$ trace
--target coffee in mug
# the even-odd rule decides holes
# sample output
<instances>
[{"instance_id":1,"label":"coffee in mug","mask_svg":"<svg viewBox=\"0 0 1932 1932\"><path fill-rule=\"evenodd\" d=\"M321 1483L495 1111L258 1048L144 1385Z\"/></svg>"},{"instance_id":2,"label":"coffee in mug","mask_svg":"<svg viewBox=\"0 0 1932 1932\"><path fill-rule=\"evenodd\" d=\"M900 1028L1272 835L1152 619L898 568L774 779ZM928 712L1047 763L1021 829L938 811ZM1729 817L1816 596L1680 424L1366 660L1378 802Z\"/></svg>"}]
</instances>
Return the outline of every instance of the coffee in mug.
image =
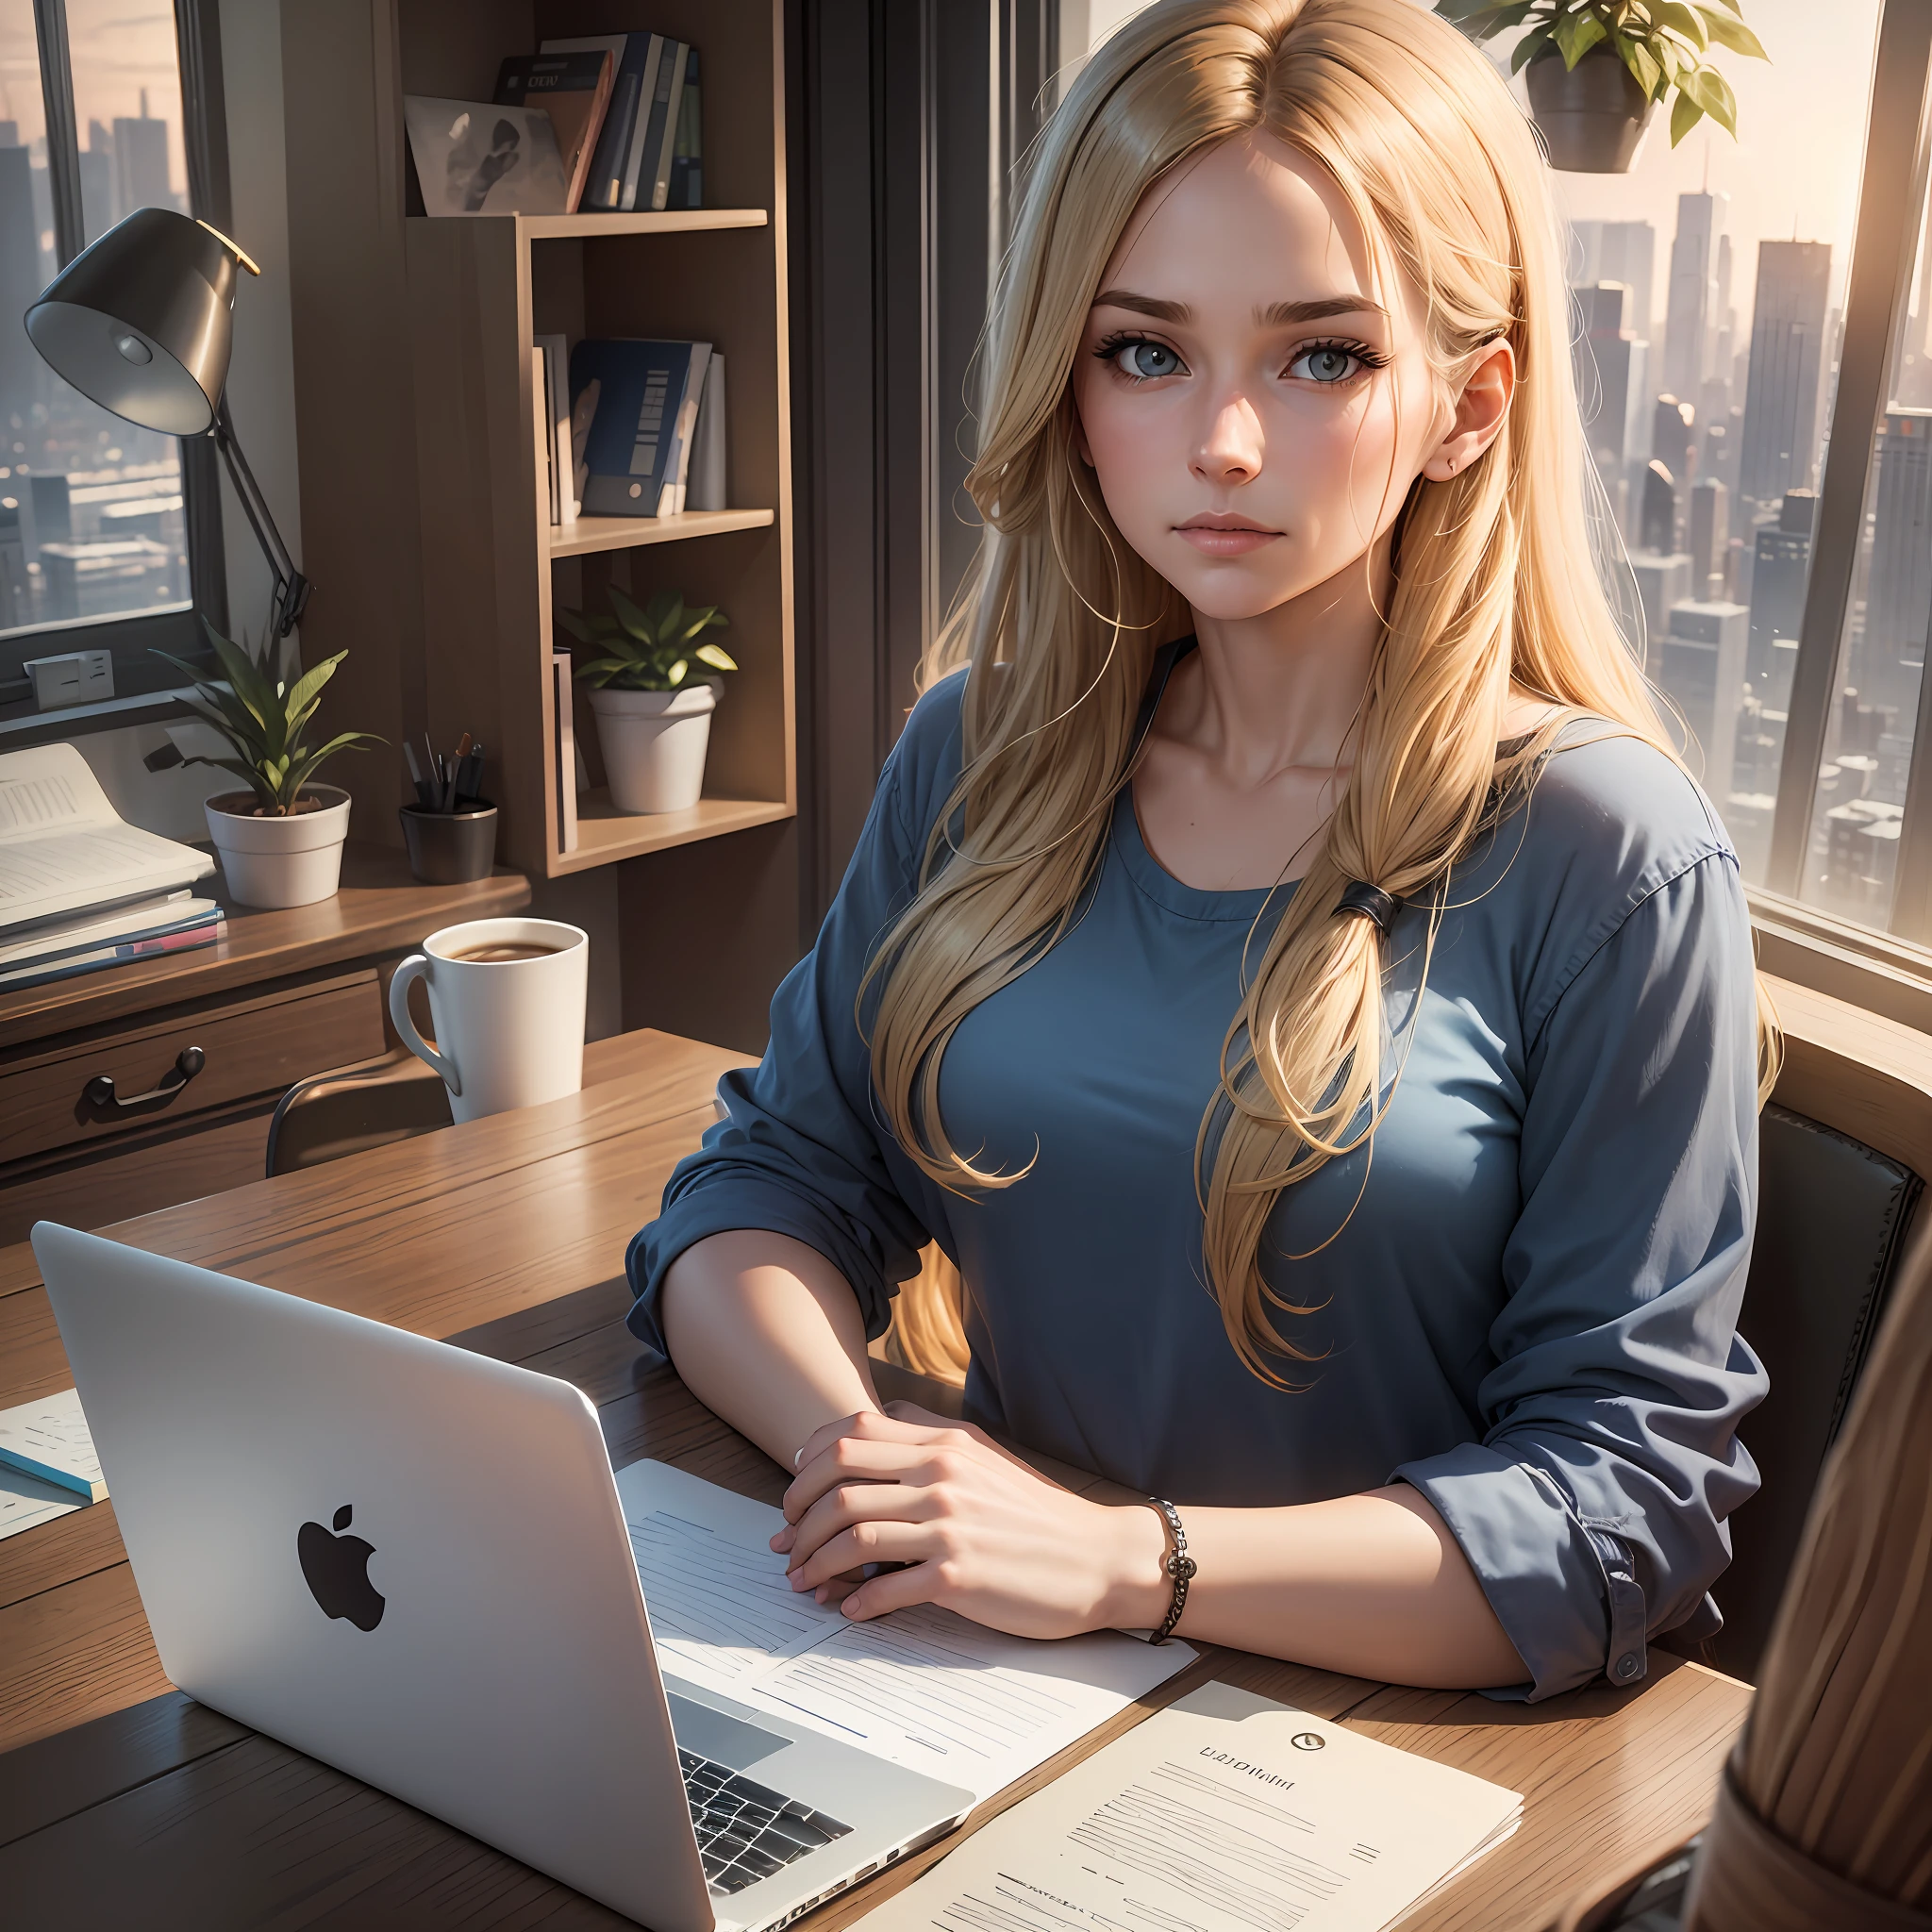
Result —
<instances>
[{"instance_id":1,"label":"coffee in mug","mask_svg":"<svg viewBox=\"0 0 1932 1932\"><path fill-rule=\"evenodd\" d=\"M398 967L390 986L390 1017L404 1042L444 1078L457 1123L556 1099L580 1091L587 991L588 934L560 922L513 917L463 923L434 933ZM431 1008L435 1043L423 1040L408 1009L408 989L419 977L425 982Z\"/></svg>"}]
</instances>

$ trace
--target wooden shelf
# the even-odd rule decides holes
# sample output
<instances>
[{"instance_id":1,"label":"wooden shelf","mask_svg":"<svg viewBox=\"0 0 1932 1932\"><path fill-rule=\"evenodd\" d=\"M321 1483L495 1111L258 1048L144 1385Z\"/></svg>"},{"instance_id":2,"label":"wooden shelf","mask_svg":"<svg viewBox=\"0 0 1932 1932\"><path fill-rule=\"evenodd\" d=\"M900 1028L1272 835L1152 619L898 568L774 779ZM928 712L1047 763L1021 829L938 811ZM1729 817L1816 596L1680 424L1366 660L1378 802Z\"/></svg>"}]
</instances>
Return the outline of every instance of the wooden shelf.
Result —
<instances>
[{"instance_id":1,"label":"wooden shelf","mask_svg":"<svg viewBox=\"0 0 1932 1932\"><path fill-rule=\"evenodd\" d=\"M667 517L584 516L569 524L548 526L549 554L554 558L636 547L766 526L774 524L775 513L772 508L745 508L716 511L689 511Z\"/></svg>"},{"instance_id":2,"label":"wooden shelf","mask_svg":"<svg viewBox=\"0 0 1932 1932\"><path fill-rule=\"evenodd\" d=\"M592 868L618 860L791 817L794 808L782 802L704 797L694 808L680 812L635 815L619 812L610 803L608 791L601 789L584 794L579 803L578 846L575 852L556 856L551 862L552 875Z\"/></svg>"},{"instance_id":3,"label":"wooden shelf","mask_svg":"<svg viewBox=\"0 0 1932 1932\"><path fill-rule=\"evenodd\" d=\"M769 225L768 211L762 208L707 208L637 213L583 213L569 215L516 215L520 237L529 241L605 236L664 234L706 230L763 227Z\"/></svg>"}]
</instances>

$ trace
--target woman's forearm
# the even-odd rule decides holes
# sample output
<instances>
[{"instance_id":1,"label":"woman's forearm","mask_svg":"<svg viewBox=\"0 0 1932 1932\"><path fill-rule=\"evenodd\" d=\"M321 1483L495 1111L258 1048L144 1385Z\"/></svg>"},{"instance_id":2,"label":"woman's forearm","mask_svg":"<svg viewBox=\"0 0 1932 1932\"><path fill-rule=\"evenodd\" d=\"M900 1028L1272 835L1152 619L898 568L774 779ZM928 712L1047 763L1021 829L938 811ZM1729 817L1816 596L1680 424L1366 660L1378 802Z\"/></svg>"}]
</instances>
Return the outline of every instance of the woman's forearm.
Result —
<instances>
[{"instance_id":1,"label":"woman's forearm","mask_svg":"<svg viewBox=\"0 0 1932 1932\"><path fill-rule=\"evenodd\" d=\"M788 1469L811 1433L831 1421L880 1407L869 1367L863 1324L856 1296L837 1269L813 1248L780 1234L746 1229L718 1234L694 1243L676 1257L663 1279L660 1320L678 1376L708 1407Z\"/></svg>"},{"instance_id":2,"label":"woman's forearm","mask_svg":"<svg viewBox=\"0 0 1932 1932\"><path fill-rule=\"evenodd\" d=\"M1399 1483L1387 1489L1289 1508L1182 1508L1190 1552L1199 1565L1178 1632L1185 1637L1257 1652L1357 1676L1437 1688L1496 1688L1524 1681L1529 1676L1462 1552L1441 1519L1419 1491ZM1164 1614L1172 1584L1162 1575L1148 1594Z\"/></svg>"}]
</instances>

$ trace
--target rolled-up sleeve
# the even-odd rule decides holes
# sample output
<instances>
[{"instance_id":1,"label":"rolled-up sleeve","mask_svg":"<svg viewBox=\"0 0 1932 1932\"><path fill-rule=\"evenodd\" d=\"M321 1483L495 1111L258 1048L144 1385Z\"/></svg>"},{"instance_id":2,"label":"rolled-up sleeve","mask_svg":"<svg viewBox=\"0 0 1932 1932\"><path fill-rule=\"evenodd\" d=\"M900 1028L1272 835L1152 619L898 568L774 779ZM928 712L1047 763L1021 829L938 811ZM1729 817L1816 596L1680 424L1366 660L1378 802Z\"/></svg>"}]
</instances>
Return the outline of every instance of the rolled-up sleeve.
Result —
<instances>
[{"instance_id":1,"label":"rolled-up sleeve","mask_svg":"<svg viewBox=\"0 0 1932 1932\"><path fill-rule=\"evenodd\" d=\"M1649 1637L1676 1627L1700 1636L1720 1625L1707 1591L1731 1557L1726 1517L1757 1489L1757 1472L1735 1430L1767 1390L1763 1369L1735 1331L1749 1259L1757 1184L1756 1010L1748 918L1733 858L1715 852L1656 887L1562 977L1528 1023L1520 1163L1522 1210L1503 1257L1507 1300L1490 1332L1494 1365L1479 1385L1483 1438L1394 1471L1426 1496L1453 1532L1529 1673L1529 1683L1492 1694L1536 1700L1604 1676L1621 1687L1642 1679Z\"/></svg>"},{"instance_id":2,"label":"rolled-up sleeve","mask_svg":"<svg viewBox=\"0 0 1932 1932\"><path fill-rule=\"evenodd\" d=\"M636 1299L627 1324L647 1348L665 1357L658 1301L665 1274L679 1253L710 1235L735 1229L764 1229L791 1237L823 1254L854 1288L870 1338L885 1332L895 1285L916 1272L928 1233L895 1184L885 1157L886 1127L874 1110L868 1049L859 1032L854 1005L872 950L914 892L923 834L917 794L934 790L935 741L944 739L948 712L957 719L958 695L940 686L918 708L884 771L847 873L811 952L785 977L773 999L769 1044L759 1066L725 1074L717 1094L727 1114L672 1174L658 1217L632 1239L625 1264Z\"/></svg>"}]
</instances>

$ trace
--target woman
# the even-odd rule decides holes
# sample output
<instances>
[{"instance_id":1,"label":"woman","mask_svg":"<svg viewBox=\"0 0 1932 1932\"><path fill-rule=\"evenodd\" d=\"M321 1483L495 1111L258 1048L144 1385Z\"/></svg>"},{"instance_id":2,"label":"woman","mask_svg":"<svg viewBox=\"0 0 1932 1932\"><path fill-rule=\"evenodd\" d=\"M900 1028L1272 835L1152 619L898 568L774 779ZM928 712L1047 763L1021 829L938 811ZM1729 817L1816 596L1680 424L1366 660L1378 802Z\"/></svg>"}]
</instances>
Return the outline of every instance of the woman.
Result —
<instances>
[{"instance_id":1,"label":"woman","mask_svg":"<svg viewBox=\"0 0 1932 1932\"><path fill-rule=\"evenodd\" d=\"M975 578L939 646L818 945L778 990L764 1064L724 1084L728 1110L633 1247L634 1326L715 1410L797 1473L775 1543L799 1587L862 1618L924 1600L1024 1635L1145 1625L1380 1679L1541 1697L1597 1677L1638 1680L1651 1634L1717 1627L1707 1589L1728 1559L1724 1519L1757 1485L1734 1427L1765 1383L1734 1328L1752 1236L1760 1049L1750 935L1735 857L1709 805L1676 762L1594 573L1555 227L1532 136L1485 59L1411 0L1163 0L1098 49L1042 136L990 337L982 451L968 483L988 525ZM972 1354L967 1412L1033 1447L1130 1485L1157 1505L1105 1507L1049 1483L976 1431L876 1400L864 1348L929 1238L959 1266Z\"/></svg>"}]
</instances>

